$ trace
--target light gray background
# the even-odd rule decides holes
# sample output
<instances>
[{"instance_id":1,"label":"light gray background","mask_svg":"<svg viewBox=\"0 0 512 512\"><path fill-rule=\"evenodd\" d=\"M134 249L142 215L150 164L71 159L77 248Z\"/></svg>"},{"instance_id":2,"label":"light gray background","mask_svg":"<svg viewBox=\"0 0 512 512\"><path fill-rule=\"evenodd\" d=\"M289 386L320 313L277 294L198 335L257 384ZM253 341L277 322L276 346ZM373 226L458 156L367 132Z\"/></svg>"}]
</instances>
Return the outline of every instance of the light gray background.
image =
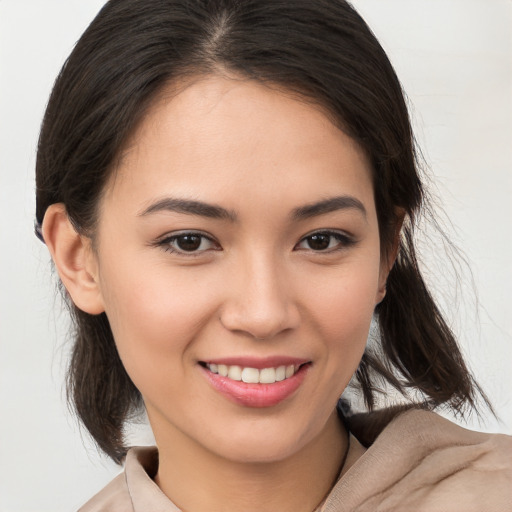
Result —
<instances>
[{"instance_id":1,"label":"light gray background","mask_svg":"<svg viewBox=\"0 0 512 512\"><path fill-rule=\"evenodd\" d=\"M456 289L445 260L436 263L428 257L426 271L459 334L475 373L493 401L503 421L490 420L481 425L474 417L468 424L477 429L512 433L512 320L511 292L512 274L512 2L508 0L358 0L354 2L388 51L413 106L412 114L424 155L432 170L446 213L455 226L451 234L469 259L480 305L476 304L469 273L462 270L462 284ZM66 409L62 391L63 376L68 347L65 337L65 318L55 297L47 250L32 234L34 203L34 166L38 129L53 80L78 37L102 5L104 0L0 0L0 512L54 512L74 510L120 470L97 454L86 435L82 435ZM428 253L437 253L439 245L423 244ZM455 306L454 295L463 296L462 306Z\"/></svg>"}]
</instances>

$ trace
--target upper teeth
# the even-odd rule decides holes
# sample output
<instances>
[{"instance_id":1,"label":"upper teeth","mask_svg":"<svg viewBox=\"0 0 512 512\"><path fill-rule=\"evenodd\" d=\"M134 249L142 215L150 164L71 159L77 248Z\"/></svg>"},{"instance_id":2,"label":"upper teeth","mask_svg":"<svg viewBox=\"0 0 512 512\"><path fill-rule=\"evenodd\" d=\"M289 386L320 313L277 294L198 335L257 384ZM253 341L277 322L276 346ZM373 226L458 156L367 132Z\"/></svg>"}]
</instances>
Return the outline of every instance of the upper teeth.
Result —
<instances>
[{"instance_id":1,"label":"upper teeth","mask_svg":"<svg viewBox=\"0 0 512 512\"><path fill-rule=\"evenodd\" d=\"M234 365L228 365L209 363L205 365L211 372L238 381L242 381L246 383L258 383L269 384L282 381L294 375L298 369L300 365L291 365L259 369Z\"/></svg>"}]
</instances>

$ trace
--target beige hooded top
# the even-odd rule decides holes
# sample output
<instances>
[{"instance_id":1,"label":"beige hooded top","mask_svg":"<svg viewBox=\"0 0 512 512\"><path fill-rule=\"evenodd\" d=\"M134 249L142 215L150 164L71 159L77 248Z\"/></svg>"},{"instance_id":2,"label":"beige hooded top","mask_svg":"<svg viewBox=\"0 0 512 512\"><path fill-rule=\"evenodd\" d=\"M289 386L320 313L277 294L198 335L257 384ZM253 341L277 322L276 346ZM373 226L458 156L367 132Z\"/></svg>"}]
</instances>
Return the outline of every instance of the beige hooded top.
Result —
<instances>
[{"instance_id":1,"label":"beige hooded top","mask_svg":"<svg viewBox=\"0 0 512 512\"><path fill-rule=\"evenodd\" d=\"M480 433L467 430L433 413L420 410L411 410L397 416L373 439L364 439L365 444L372 443L366 450L357 438L364 438L368 423L373 421L371 415L366 416L366 423L359 418L356 426L349 423L352 431L349 451L343 473L319 510L327 512L512 512L512 436ZM78 512L181 512L165 495L152 480L157 471L158 457L156 447L129 449L124 471L83 507Z\"/></svg>"}]
</instances>

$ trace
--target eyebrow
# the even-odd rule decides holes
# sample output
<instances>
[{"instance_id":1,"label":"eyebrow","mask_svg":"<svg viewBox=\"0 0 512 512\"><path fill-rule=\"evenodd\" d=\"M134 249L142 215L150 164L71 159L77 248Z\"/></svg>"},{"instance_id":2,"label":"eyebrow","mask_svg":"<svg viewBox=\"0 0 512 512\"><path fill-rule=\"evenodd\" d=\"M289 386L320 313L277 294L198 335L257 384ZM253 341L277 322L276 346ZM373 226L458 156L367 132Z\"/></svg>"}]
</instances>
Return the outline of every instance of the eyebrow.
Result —
<instances>
[{"instance_id":1,"label":"eyebrow","mask_svg":"<svg viewBox=\"0 0 512 512\"><path fill-rule=\"evenodd\" d=\"M229 210L217 205L194 200L174 198L163 198L153 203L141 212L138 216L146 216L155 213L165 211L188 214L215 219L228 220L235 223L238 219L236 212ZM352 196L337 196L295 208L291 213L291 218L296 221L304 220L325 214L340 210L354 209L360 211L366 219L367 214L364 206L361 201Z\"/></svg>"},{"instance_id":2,"label":"eyebrow","mask_svg":"<svg viewBox=\"0 0 512 512\"><path fill-rule=\"evenodd\" d=\"M292 212L292 218L295 220L303 220L340 210L354 209L360 211L366 220L367 214L366 209L360 200L352 196L337 196L296 208Z\"/></svg>"},{"instance_id":3,"label":"eyebrow","mask_svg":"<svg viewBox=\"0 0 512 512\"><path fill-rule=\"evenodd\" d=\"M228 220L235 222L237 218L236 214L233 212L216 205L193 200L173 198L164 198L153 203L139 214L139 216L145 216L156 212L167 211L181 213L211 218L215 219Z\"/></svg>"}]
</instances>

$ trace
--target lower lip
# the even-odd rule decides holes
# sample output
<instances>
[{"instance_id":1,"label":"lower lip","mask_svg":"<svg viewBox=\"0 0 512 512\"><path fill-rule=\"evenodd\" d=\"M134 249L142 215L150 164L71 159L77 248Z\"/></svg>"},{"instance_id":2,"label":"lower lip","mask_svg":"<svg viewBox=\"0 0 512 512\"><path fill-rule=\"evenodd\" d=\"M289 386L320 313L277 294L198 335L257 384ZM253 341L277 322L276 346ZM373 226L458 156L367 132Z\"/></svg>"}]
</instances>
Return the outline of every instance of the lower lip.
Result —
<instances>
[{"instance_id":1,"label":"lower lip","mask_svg":"<svg viewBox=\"0 0 512 512\"><path fill-rule=\"evenodd\" d=\"M252 384L241 381L236 381L211 372L207 368L200 366L206 377L215 389L231 401L242 406L257 408L271 407L276 405L288 398L297 390L302 383L310 366L309 363L301 366L293 376L281 381L270 384Z\"/></svg>"}]
</instances>

